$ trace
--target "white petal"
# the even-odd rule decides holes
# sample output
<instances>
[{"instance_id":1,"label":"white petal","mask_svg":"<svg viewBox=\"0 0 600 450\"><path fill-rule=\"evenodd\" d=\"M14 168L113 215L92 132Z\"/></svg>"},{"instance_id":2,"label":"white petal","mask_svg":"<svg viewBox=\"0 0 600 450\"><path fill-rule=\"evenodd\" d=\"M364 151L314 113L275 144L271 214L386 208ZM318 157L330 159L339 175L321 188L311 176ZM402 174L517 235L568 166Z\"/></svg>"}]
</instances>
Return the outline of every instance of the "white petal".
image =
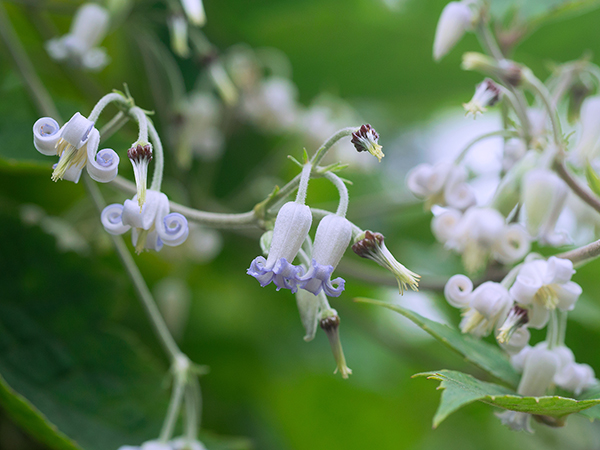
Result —
<instances>
[{"instance_id":1,"label":"white petal","mask_svg":"<svg viewBox=\"0 0 600 450\"><path fill-rule=\"evenodd\" d=\"M559 358L550 350L535 347L528 352L523 371L523 374L517 390L520 395L537 397L545 395L546 391L552 382L553 378L559 367Z\"/></svg>"},{"instance_id":2,"label":"white petal","mask_svg":"<svg viewBox=\"0 0 600 450\"><path fill-rule=\"evenodd\" d=\"M33 126L34 144L35 148L41 153L45 155L56 155L57 153L55 146L60 138L60 128L57 122L53 119L49 117L44 117L37 120Z\"/></svg>"},{"instance_id":3,"label":"white petal","mask_svg":"<svg viewBox=\"0 0 600 450\"><path fill-rule=\"evenodd\" d=\"M510 264L521 260L529 251L531 247L530 242L530 238L524 227L519 224L511 224L506 226L496 243L494 250L496 259L500 262L506 264Z\"/></svg>"},{"instance_id":4,"label":"white petal","mask_svg":"<svg viewBox=\"0 0 600 450\"><path fill-rule=\"evenodd\" d=\"M557 306L560 310L565 311L572 310L575 306L575 304L582 292L582 288L575 282L570 281L564 284L558 284L552 285L558 297L558 302Z\"/></svg>"},{"instance_id":5,"label":"white petal","mask_svg":"<svg viewBox=\"0 0 600 450\"><path fill-rule=\"evenodd\" d=\"M447 4L443 10L437 25L433 49L433 56L436 61L440 59L452 49L457 42L461 39L465 32L472 27L471 22L473 14L470 8L464 3L454 1Z\"/></svg>"},{"instance_id":6,"label":"white petal","mask_svg":"<svg viewBox=\"0 0 600 450\"><path fill-rule=\"evenodd\" d=\"M333 214L331 214L324 217L320 222L317 228L312 254L312 258L319 264L324 265L330 265L336 268L345 252L350 242L352 235L352 225L346 218Z\"/></svg>"},{"instance_id":7,"label":"white petal","mask_svg":"<svg viewBox=\"0 0 600 450\"><path fill-rule=\"evenodd\" d=\"M536 329L542 329L548 322L550 314L550 311L543 306L535 302L528 306L528 327Z\"/></svg>"},{"instance_id":8,"label":"white petal","mask_svg":"<svg viewBox=\"0 0 600 450\"><path fill-rule=\"evenodd\" d=\"M473 289L473 283L467 276L458 274L449 279L444 288L444 295L449 304L457 308L466 308L469 304L470 295Z\"/></svg>"},{"instance_id":9,"label":"white petal","mask_svg":"<svg viewBox=\"0 0 600 450\"><path fill-rule=\"evenodd\" d=\"M123 205L119 204L112 204L106 207L105 207L101 214L101 222L105 229L109 234L118 235L122 234L129 230L132 227L123 224L122 219Z\"/></svg>"},{"instance_id":10,"label":"white petal","mask_svg":"<svg viewBox=\"0 0 600 450\"><path fill-rule=\"evenodd\" d=\"M158 200L158 209L157 209L155 225L157 234L165 245L172 246L177 246L184 242L187 238L189 233L189 229L187 219L182 215L178 213L173 213L169 214L169 201L167 196L163 193L159 193Z\"/></svg>"},{"instance_id":11,"label":"white petal","mask_svg":"<svg viewBox=\"0 0 600 450\"><path fill-rule=\"evenodd\" d=\"M573 268L573 264L569 259L559 258L553 256L548 259L546 271L544 278L544 284L563 284L571 280L572 275L576 272Z\"/></svg>"},{"instance_id":12,"label":"white petal","mask_svg":"<svg viewBox=\"0 0 600 450\"><path fill-rule=\"evenodd\" d=\"M439 242L445 243L454 238L456 230L462 216L462 215L458 210L450 209L434 217L431 223L432 231L434 235Z\"/></svg>"},{"instance_id":13,"label":"white petal","mask_svg":"<svg viewBox=\"0 0 600 450\"><path fill-rule=\"evenodd\" d=\"M79 41L84 52L98 45L104 38L108 30L110 22L110 17L108 11L99 5L94 3L86 3L78 9L74 17L70 31L70 35Z\"/></svg>"},{"instance_id":14,"label":"white petal","mask_svg":"<svg viewBox=\"0 0 600 450\"><path fill-rule=\"evenodd\" d=\"M61 138L73 146L78 149L86 142L94 126L94 122L89 120L77 112L72 117L61 130Z\"/></svg>"},{"instance_id":15,"label":"white petal","mask_svg":"<svg viewBox=\"0 0 600 450\"><path fill-rule=\"evenodd\" d=\"M111 149L103 149L96 154L92 155L88 146L88 156L87 169L88 173L92 179L98 182L106 183L115 179L118 173L118 168L120 159L116 152Z\"/></svg>"},{"instance_id":16,"label":"white petal","mask_svg":"<svg viewBox=\"0 0 600 450\"><path fill-rule=\"evenodd\" d=\"M194 24L198 26L203 26L206 22L206 17L203 5L202 0L181 0L184 10L190 21Z\"/></svg>"},{"instance_id":17,"label":"white petal","mask_svg":"<svg viewBox=\"0 0 600 450\"><path fill-rule=\"evenodd\" d=\"M470 300L470 307L475 309L488 320L494 323L505 316L512 305L512 300L509 295L507 290L499 283L489 281L482 284L473 291Z\"/></svg>"},{"instance_id":18,"label":"white petal","mask_svg":"<svg viewBox=\"0 0 600 450\"><path fill-rule=\"evenodd\" d=\"M545 261L541 261L542 265L538 264L538 261L531 261L523 265L513 285L510 289L510 293L516 301L516 302L524 305L528 305L532 302L533 298L537 292L543 285L542 276L540 273L540 268L545 269Z\"/></svg>"},{"instance_id":19,"label":"white petal","mask_svg":"<svg viewBox=\"0 0 600 450\"><path fill-rule=\"evenodd\" d=\"M275 223L273 232L273 236L266 266L269 269L273 268L276 262L283 258L291 264L297 254L309 231L312 221L312 215L308 206L291 201L283 205L278 213Z\"/></svg>"},{"instance_id":20,"label":"white petal","mask_svg":"<svg viewBox=\"0 0 600 450\"><path fill-rule=\"evenodd\" d=\"M131 200L127 200L124 202L123 219L123 223L132 227L147 230L149 230L156 218L157 212L159 205L159 192L148 190L146 196L146 201L143 206L141 212L139 204L137 200L137 195Z\"/></svg>"}]
</instances>

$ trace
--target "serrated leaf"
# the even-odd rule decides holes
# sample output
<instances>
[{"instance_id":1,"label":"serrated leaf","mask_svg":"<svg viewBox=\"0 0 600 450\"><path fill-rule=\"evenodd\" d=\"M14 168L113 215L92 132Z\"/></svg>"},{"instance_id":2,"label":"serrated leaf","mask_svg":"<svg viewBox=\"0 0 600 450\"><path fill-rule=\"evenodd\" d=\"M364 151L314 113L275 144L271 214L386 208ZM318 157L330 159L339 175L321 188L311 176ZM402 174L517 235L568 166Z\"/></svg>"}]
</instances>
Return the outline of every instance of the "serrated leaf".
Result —
<instances>
[{"instance_id":1,"label":"serrated leaf","mask_svg":"<svg viewBox=\"0 0 600 450\"><path fill-rule=\"evenodd\" d=\"M585 169L586 177L587 181L590 188L597 196L600 196L600 178L592 167L589 162L586 165L586 171Z\"/></svg>"},{"instance_id":2,"label":"serrated leaf","mask_svg":"<svg viewBox=\"0 0 600 450\"><path fill-rule=\"evenodd\" d=\"M499 348L484 341L478 340L469 335L464 335L449 326L431 320L398 305L365 298L359 298L355 301L374 304L385 307L399 313L413 322L425 331L445 345L462 355L468 361L500 380L512 386L517 386L520 376L514 369L505 355Z\"/></svg>"},{"instance_id":3,"label":"serrated leaf","mask_svg":"<svg viewBox=\"0 0 600 450\"><path fill-rule=\"evenodd\" d=\"M600 404L600 399L579 400L557 396L531 397L521 396L502 386L478 380L470 375L455 371L447 370L417 374L414 376L422 376L441 381L439 389L443 390L439 407L433 419L434 428L438 426L445 418L460 408L475 401L479 401L504 409L538 415L549 416L555 418L561 418Z\"/></svg>"}]
</instances>

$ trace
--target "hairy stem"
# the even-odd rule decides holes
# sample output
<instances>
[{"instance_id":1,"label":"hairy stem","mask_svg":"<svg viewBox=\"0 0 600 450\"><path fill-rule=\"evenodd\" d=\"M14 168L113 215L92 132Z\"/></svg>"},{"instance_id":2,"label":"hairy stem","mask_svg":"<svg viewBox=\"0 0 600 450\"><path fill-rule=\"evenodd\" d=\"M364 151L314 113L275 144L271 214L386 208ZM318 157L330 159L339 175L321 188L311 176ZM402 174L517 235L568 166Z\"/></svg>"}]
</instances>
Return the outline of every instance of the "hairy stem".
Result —
<instances>
[{"instance_id":1,"label":"hairy stem","mask_svg":"<svg viewBox=\"0 0 600 450\"><path fill-rule=\"evenodd\" d=\"M559 160L561 156L558 156L554 163L554 168L559 175L573 191L577 195L586 203L598 212L600 213L600 199L593 194L589 189L583 185L574 177L570 174L563 160Z\"/></svg>"}]
</instances>

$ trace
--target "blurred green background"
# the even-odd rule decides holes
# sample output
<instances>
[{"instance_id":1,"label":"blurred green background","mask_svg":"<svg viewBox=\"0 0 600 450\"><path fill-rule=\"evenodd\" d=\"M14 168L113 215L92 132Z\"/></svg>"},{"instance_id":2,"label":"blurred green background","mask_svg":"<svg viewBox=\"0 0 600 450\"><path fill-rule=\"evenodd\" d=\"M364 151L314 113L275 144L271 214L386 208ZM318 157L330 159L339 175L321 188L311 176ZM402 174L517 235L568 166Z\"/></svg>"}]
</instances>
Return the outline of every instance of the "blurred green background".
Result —
<instances>
[{"instance_id":1,"label":"blurred green background","mask_svg":"<svg viewBox=\"0 0 600 450\"><path fill-rule=\"evenodd\" d=\"M332 373L335 365L324 333L307 344L292 294L261 287L244 272L259 251L259 231L219 232L224 246L214 260L202 263L188 259L183 248L135 256L141 270L155 295L166 278L188 287L191 300L187 324L177 339L192 360L210 366L211 372L202 378L204 442L209 449L252 447L260 450L409 449L600 448L600 427L577 415L562 430L536 426L536 435L509 432L493 415L491 407L475 403L456 413L434 431L430 424L440 396L433 381L409 378L413 373L448 368L480 374L431 339L405 332L408 326L386 310L351 302L358 295L400 302L395 289L358 280L346 274L353 270L372 270L393 287L393 278L350 252L339 272L347 279L345 294L331 302L342 318L341 335L352 376L347 381ZM81 183L50 182L52 160L37 153L32 144L31 124L40 116L23 85L6 48L0 44L0 372L8 384L38 407L66 434L78 440L85 449L107 450L157 437L168 399L167 362L124 271L110 245ZM237 43L281 49L289 58L303 105L325 91L345 99L379 132L386 158L372 173L344 172L353 182L349 217L362 228L382 231L392 252L413 270L432 280L461 271L456 258L436 244L429 230L429 217L419 204L404 203L403 176L427 149L405 143L400 136L430 124L438 110L468 101L480 76L459 70L461 52L479 48L470 34L438 65L430 59L436 22L445 2L428 0L225 0L204 0L207 15L206 36L222 51ZM36 70L65 118L77 111L87 114L100 96L127 83L139 106L157 111L157 125L164 138L170 122L161 119L160 95L150 84L138 44L147 31L168 44L163 5L149 1L136 2L127 21L112 31L104 42L113 62L99 74L88 74L56 64L44 53L43 42L50 36L66 33L77 2L28 0L2 3ZM300 157L302 148L294 138L260 133L248 126L231 128L223 158L211 163L194 162L189 172L178 169L168 145L165 191L170 198L204 210L247 211L269 191L248 195L249 182L264 175L281 184L297 172L285 155ZM528 65L542 78L548 75L548 62L574 60L589 50L597 63L599 10L593 10L544 25L519 46L513 58ZM576 278L586 293L570 323L567 341L579 359L600 371L600 357L594 344L600 337L600 299L597 294L597 263L579 271ZM0 407L0 450L44 449L16 426ZM123 153L136 136L131 123L107 142L122 155L121 175L133 178ZM308 193L310 205L332 208L337 197L333 189L317 179ZM190 90L202 68L191 60L177 60ZM458 313L446 307L440 294L430 295L451 323L458 323ZM108 202L122 202L127 196L108 186L100 186Z\"/></svg>"}]
</instances>

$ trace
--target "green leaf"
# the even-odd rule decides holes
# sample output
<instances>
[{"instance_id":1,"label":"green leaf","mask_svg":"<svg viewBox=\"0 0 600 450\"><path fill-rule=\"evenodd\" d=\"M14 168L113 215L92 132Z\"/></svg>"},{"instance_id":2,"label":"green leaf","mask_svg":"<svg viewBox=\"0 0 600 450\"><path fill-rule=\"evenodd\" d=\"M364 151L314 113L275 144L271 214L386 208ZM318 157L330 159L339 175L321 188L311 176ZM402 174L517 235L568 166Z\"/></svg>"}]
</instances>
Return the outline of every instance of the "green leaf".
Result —
<instances>
[{"instance_id":1,"label":"green leaf","mask_svg":"<svg viewBox=\"0 0 600 450\"><path fill-rule=\"evenodd\" d=\"M505 355L499 348L484 341L476 339L469 335L465 335L450 327L426 318L414 312L397 305L365 298L357 298L358 302L370 303L388 308L406 317L442 343L462 355L468 361L500 380L512 386L517 386L520 376L514 369Z\"/></svg>"},{"instance_id":2,"label":"green leaf","mask_svg":"<svg viewBox=\"0 0 600 450\"><path fill-rule=\"evenodd\" d=\"M558 396L530 397L523 397L504 387L491 383L484 382L476 379L470 375L455 371L441 370L442 371L417 374L414 376L422 376L441 381L439 389L443 390L439 407L433 419L433 424L435 428L449 415L460 408L475 401L480 401L504 409L538 415L549 416L553 418L562 418L570 414L579 412L595 405L600 405L600 399L577 400Z\"/></svg>"},{"instance_id":3,"label":"green leaf","mask_svg":"<svg viewBox=\"0 0 600 450\"><path fill-rule=\"evenodd\" d=\"M61 450L80 450L82 449L66 436L26 399L14 391L7 385L5 380L0 375L0 402L6 410L10 412L14 421L30 432L32 436L52 449Z\"/></svg>"},{"instance_id":4,"label":"green leaf","mask_svg":"<svg viewBox=\"0 0 600 450\"><path fill-rule=\"evenodd\" d=\"M592 167L589 162L586 165L586 177L588 185L593 192L598 196L600 196L600 178Z\"/></svg>"}]
</instances>

